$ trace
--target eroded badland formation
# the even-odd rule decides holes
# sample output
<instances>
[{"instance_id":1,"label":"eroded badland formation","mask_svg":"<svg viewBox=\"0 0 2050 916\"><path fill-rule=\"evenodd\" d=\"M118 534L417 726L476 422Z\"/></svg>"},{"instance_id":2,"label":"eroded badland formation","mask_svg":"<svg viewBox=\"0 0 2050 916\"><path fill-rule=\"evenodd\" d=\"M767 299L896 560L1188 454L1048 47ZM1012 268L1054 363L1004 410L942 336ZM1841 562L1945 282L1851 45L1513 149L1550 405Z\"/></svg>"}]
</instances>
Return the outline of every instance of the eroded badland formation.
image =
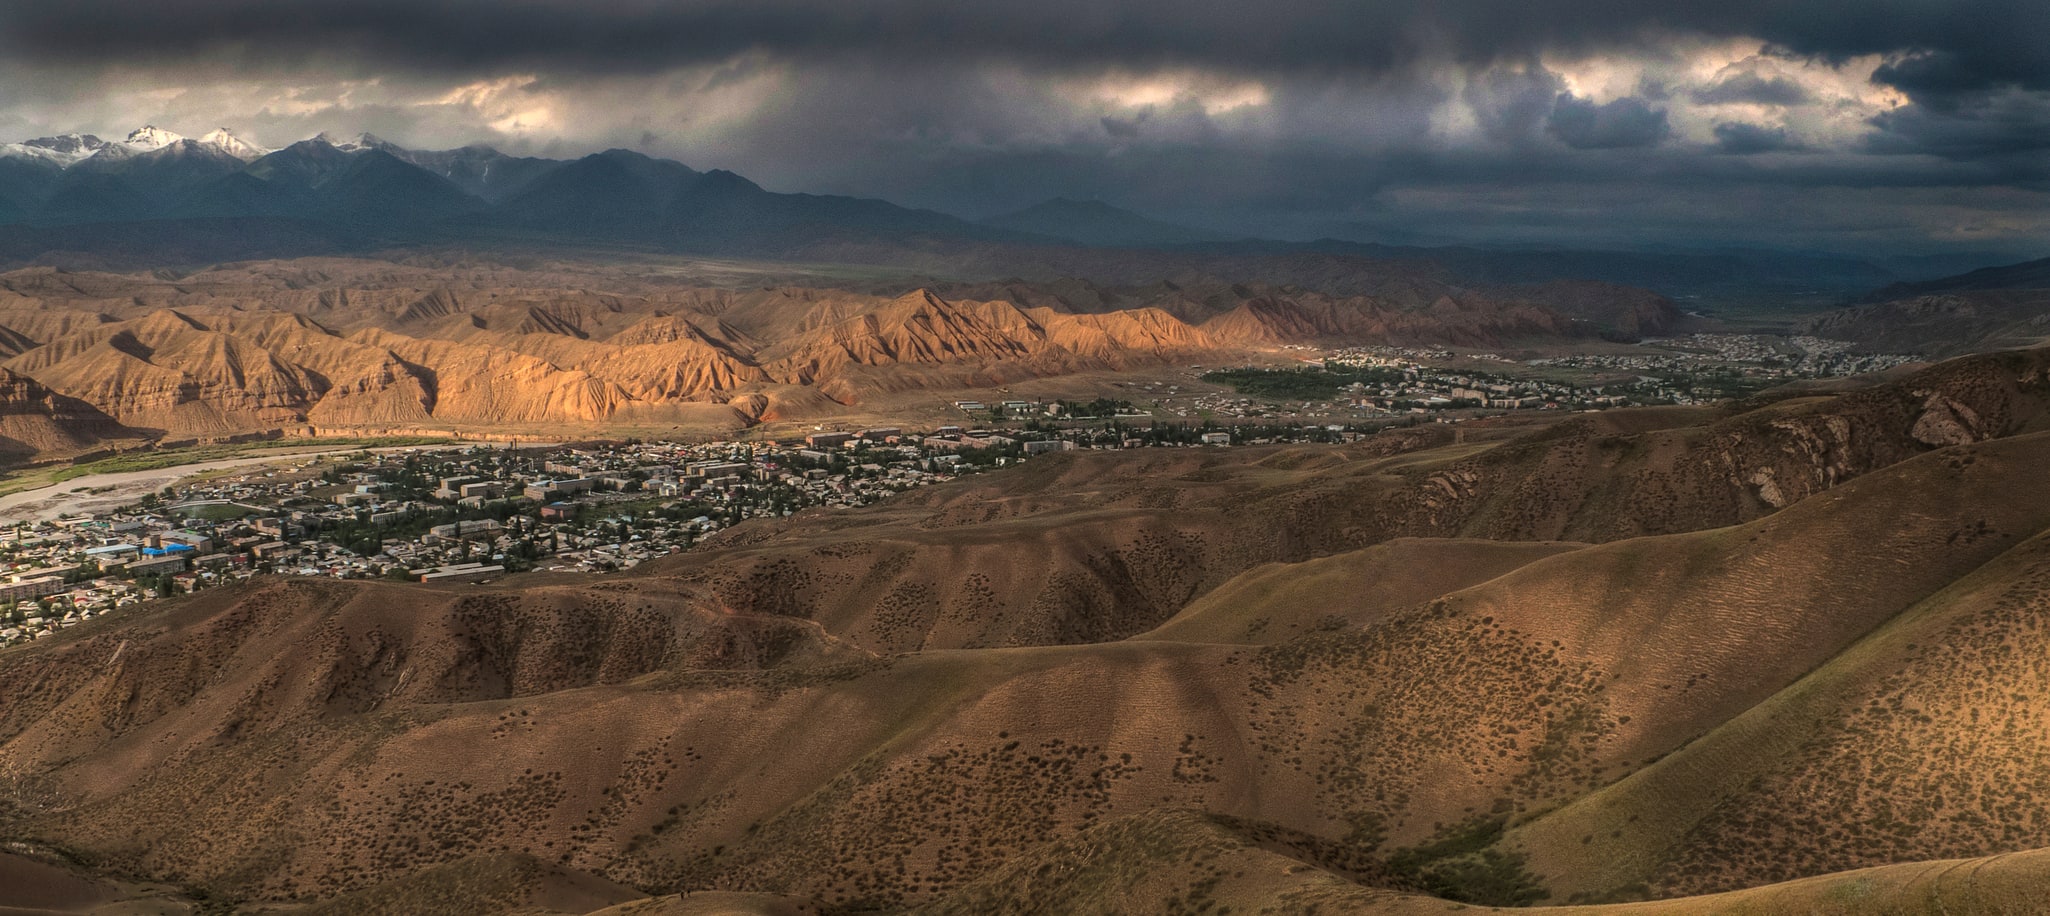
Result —
<instances>
[{"instance_id":1,"label":"eroded badland formation","mask_svg":"<svg viewBox=\"0 0 2050 916\"><path fill-rule=\"evenodd\" d=\"M1418 280L1380 295L1348 295L1214 283L1108 289L1085 283L987 283L937 289L900 283L883 291L795 285L713 286L590 268L410 267L371 261L312 259L228 266L177 277L32 269L0 275L0 435L18 460L59 458L107 445L225 440L235 437L419 433L524 434L729 433L759 424L895 416L946 397L1030 380L1228 359L1281 344L1401 343L1494 346L1506 341L1583 341L1620 326L1641 334L1681 322L1671 303L1646 291L1615 288L1569 298L1584 315L1539 300L1564 297L1552 289L1486 291Z\"/></svg>"}]
</instances>

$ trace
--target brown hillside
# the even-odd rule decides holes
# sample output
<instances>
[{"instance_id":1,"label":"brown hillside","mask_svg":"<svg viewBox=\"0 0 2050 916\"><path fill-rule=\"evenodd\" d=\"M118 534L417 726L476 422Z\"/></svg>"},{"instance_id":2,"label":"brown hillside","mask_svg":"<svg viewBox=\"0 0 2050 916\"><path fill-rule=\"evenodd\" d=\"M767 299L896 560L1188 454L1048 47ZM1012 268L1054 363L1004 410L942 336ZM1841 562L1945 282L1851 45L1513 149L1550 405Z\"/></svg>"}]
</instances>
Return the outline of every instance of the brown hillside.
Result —
<instances>
[{"instance_id":1,"label":"brown hillside","mask_svg":"<svg viewBox=\"0 0 2050 916\"><path fill-rule=\"evenodd\" d=\"M676 881L886 901L904 892L862 877L889 874L897 861L945 886L1092 819L1149 807L1158 795L1344 842L1349 822L1400 824L1438 810L1441 824L1498 796L1540 798L1590 779L1644 676L1611 677L1543 646L1544 636L1456 610L1431 609L1259 651L1104 646L995 657L948 653L817 679L735 688L632 679L674 650L619 656L598 628L580 653L549 645L495 649L493 638L463 637L479 649L451 656L436 633L474 619L468 598L426 617L447 622L379 638L378 598L413 590L381 586L292 599L364 629L363 649L391 660L370 665L329 649L308 653L329 676L273 675L233 660L275 657L260 645L192 651L249 628L238 614L287 621L307 613L256 595L124 653L115 677L152 678L151 671L249 671L250 683L310 683L315 693L246 692L229 685L113 689L112 696L163 696L156 706L55 706L7 744L12 756L40 746L67 759L100 734L160 761L109 760L75 775L122 800L76 806L55 821L90 838L96 817L120 817L121 837L152 821L148 787L175 772L178 785L209 784L222 812L175 804L177 833L222 836L322 810L320 836L334 860L304 848L289 861L341 878L331 861L439 861L436 836L457 856L570 841L571 863L636 883ZM592 735L607 734L603 785L637 786L618 803L563 783L532 765L566 752L592 764ZM772 753L778 742L820 740L817 709L843 710L828 720L860 736L839 763ZM666 864L665 849L708 842L728 830L726 861ZM199 846L165 836L145 847L144 868L174 868ZM262 747L276 779L219 781ZM1475 786L1452 794L1414 781L1422 773L1467 773ZM62 674L30 668L21 676L79 698L109 693L68 687ZM716 728L743 707L776 730ZM496 764L432 750L489 742ZM252 824L250 803L282 791L299 798L296 805L257 804L267 815ZM266 639L316 647L334 641L280 629ZM129 790L104 781L116 772L160 773ZM1845 500L1900 485L1876 478L1847 488ZM874 744L906 715L923 724L909 735ZM563 819L590 804L600 817L595 831ZM919 808L935 804L955 833L938 834ZM79 645L87 654L121 652L110 634ZM748 832L741 817L799 801ZM1334 864L1372 850L1312 847ZM660 830L666 806L694 810L721 800ZM1649 541L1590 549L1665 554ZM383 672L356 687L333 679L349 671ZM1528 567L1520 576L1588 555L1585 549ZM207 720L238 723L229 733L194 729ZM369 711L380 725L334 728ZM84 734L49 730L52 722L85 723ZM1532 756L1566 735L1561 757ZM506 632L549 632L512 618ZM1783 516L1756 524L1803 525L1803 517ZM315 800L346 789L341 808ZM247 843L276 843L279 833L257 834ZM241 862L232 845L209 854ZM191 735L171 745L142 736ZM1317 736L1353 736L1327 749ZM1046 808L1024 802L1054 789ZM689 734L726 735L705 747ZM1545 581L1583 582L1577 570ZM623 600L646 608L644 589ZM668 771L690 779L643 781ZM210 709L203 694L233 701Z\"/></svg>"},{"instance_id":2,"label":"brown hillside","mask_svg":"<svg viewBox=\"0 0 2050 916\"><path fill-rule=\"evenodd\" d=\"M1398 611L1505 574L1537 560L1582 546L1556 542L1515 543L1467 539L1398 538L1372 547L1298 563L1278 563L1254 568L1195 600L1161 626L1135 639L1263 645L1282 643L1307 633L1368 625Z\"/></svg>"},{"instance_id":3,"label":"brown hillside","mask_svg":"<svg viewBox=\"0 0 2050 916\"><path fill-rule=\"evenodd\" d=\"M1930 899L2006 912L2042 879L2034 856L1943 864L1963 887L1909 863L2050 848L2050 829L2030 802L2050 750L2034 716L2050 501L2034 482L2050 457L2042 416L2044 353L1973 357L1857 392L1711 410L1624 411L1544 427L1398 430L1348 446L1162 450L1056 456L861 509L745 525L632 575L440 587L280 578L133 609L0 654L0 832L79 855L98 868L264 905L555 904L691 913L688 891L757 910L1158 908L1445 908L1446 897L1480 903L1753 890L1666 905L1741 911ZM1900 869L1756 887L1880 864ZM626 902L606 887L665 898Z\"/></svg>"},{"instance_id":4,"label":"brown hillside","mask_svg":"<svg viewBox=\"0 0 2050 916\"><path fill-rule=\"evenodd\" d=\"M1857 866L1912 860L1940 848L1943 855L1984 854L2021 847L2044 832L2031 787L2042 783L2044 735L2033 711L2044 688L2039 617L2050 581L2050 549L2040 535L2023 542L1972 575L1927 599L1791 688L1634 777L1522 829L1518 841L1532 845L1535 860L1571 886L1602 890L1640 882L1667 893L1733 887ZM1598 837L1585 845L1565 841L1576 832Z\"/></svg>"},{"instance_id":5,"label":"brown hillside","mask_svg":"<svg viewBox=\"0 0 2050 916\"><path fill-rule=\"evenodd\" d=\"M1406 537L1605 541L1726 526L1767 516L1777 507L1949 443L2004 436L2038 427L2049 388L2037 354L1970 358L1878 388L1724 414L1678 409L1592 415L1494 445L1476 428L1474 445L1447 446L1441 430L1390 432L1347 448L1150 451L1133 455L1080 453L1041 459L996 483L975 482L910 493L857 517L806 514L782 525L754 524L723 535L721 553L687 555L645 570L702 587L736 610L804 617L877 652L1087 642L1130 637L1166 623L1198 597L1260 563L1298 563ZM1500 543L1462 552L1455 546L1405 548L1462 555L1437 592L1392 591L1378 606L1393 609L1465 585L1519 548ZM1331 563L1275 573L1345 592L1375 572ZM1252 625L1258 621L1219 604L1222 592L1189 613ZM1277 621L1288 633L1339 611L1304 612ZM1294 587L1275 595L1311 595L1314 587ZM1368 553L1357 562L1377 564L1389 554Z\"/></svg>"}]
</instances>

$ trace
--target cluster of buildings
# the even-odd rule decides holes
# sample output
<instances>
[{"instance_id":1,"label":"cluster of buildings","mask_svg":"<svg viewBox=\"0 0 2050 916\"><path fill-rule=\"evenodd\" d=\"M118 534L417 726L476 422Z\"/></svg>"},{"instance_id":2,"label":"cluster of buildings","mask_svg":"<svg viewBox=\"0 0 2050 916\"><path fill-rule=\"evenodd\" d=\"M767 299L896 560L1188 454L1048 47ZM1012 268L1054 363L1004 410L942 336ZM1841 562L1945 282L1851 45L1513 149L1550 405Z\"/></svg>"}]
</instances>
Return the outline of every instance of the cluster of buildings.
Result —
<instances>
[{"instance_id":1,"label":"cluster of buildings","mask_svg":"<svg viewBox=\"0 0 2050 916\"><path fill-rule=\"evenodd\" d=\"M1303 371L1329 373L1327 392L1306 399L1278 394L1293 386L1275 385L1272 392L1231 381L1242 392L1165 380L1126 384L1164 416L1225 423L1343 419L1363 423L1403 418L1455 421L1496 412L1540 409L1595 410L1634 405L1713 403L1795 380L1843 377L1891 369L1920 359L1917 355L1858 353L1849 342L1806 336L1698 333L1681 337L1646 340L1631 352L1586 354L1519 360L1494 353L1459 352L1433 347L1364 347L1327 351L1291 346ZM1192 371L1190 380L1219 381Z\"/></svg>"},{"instance_id":2,"label":"cluster of buildings","mask_svg":"<svg viewBox=\"0 0 2050 916\"><path fill-rule=\"evenodd\" d=\"M1662 388L1684 398L1691 381L1709 379L1712 386L1732 373L1769 383L1808 379L1845 377L1890 369L1924 359L1914 354L1854 353L1853 343L1816 337L1702 333L1673 338L1644 340L1640 345L1665 352L1622 354L1583 354L1527 361L1529 366L1641 374L1640 384L1655 390Z\"/></svg>"},{"instance_id":3,"label":"cluster of buildings","mask_svg":"<svg viewBox=\"0 0 2050 916\"><path fill-rule=\"evenodd\" d=\"M78 518L0 529L0 646L67 628L105 612L173 592L176 586L165 577L194 569L196 560L213 553L214 541L206 533L125 517L100 519Z\"/></svg>"},{"instance_id":4,"label":"cluster of buildings","mask_svg":"<svg viewBox=\"0 0 2050 916\"><path fill-rule=\"evenodd\" d=\"M1376 365L1353 362L1346 352L1325 361L1327 369L1383 368L1378 380L1350 384L1341 399L1354 409L1373 414L1427 414L1443 410L1476 409L1495 411L1535 409L1602 409L1631 403L1628 386L1584 386L1556 380L1447 369L1401 360L1392 365ZM1378 362L1386 357L1369 357Z\"/></svg>"},{"instance_id":5,"label":"cluster of buildings","mask_svg":"<svg viewBox=\"0 0 2050 916\"><path fill-rule=\"evenodd\" d=\"M1034 421L1022 429L945 427L914 434L895 428L818 432L792 442L634 443L541 451L490 447L393 449L293 468L263 468L168 489L122 509L0 529L0 645L40 637L120 607L267 574L453 583L479 582L526 570L601 571L625 568L680 550L747 518L785 516L809 507L859 507L904 490L1046 454L1084 448L1224 445L1285 439L1356 437L1363 433L1314 427L1224 432L1184 427L1051 428Z\"/></svg>"},{"instance_id":6,"label":"cluster of buildings","mask_svg":"<svg viewBox=\"0 0 2050 916\"><path fill-rule=\"evenodd\" d=\"M1351 385L1341 403L1356 410L1422 413L1457 409L1514 410L1542 408L1584 410L1636 405L1709 403L1799 379L1834 378L1886 370L1921 359L1911 354L1854 353L1852 343L1813 337L1701 333L1670 339L1644 340L1639 346L1663 353L1587 354L1513 361L1495 354L1461 354L1460 362L1503 362L1519 367L1514 372L1483 372L1432 365L1453 356L1447 351L1380 347L1341 351L1325 357L1320 365L1333 370L1379 370L1402 373L1400 380Z\"/></svg>"},{"instance_id":7,"label":"cluster of buildings","mask_svg":"<svg viewBox=\"0 0 2050 916\"><path fill-rule=\"evenodd\" d=\"M600 571L626 568L686 548L732 524L817 507L853 507L965 473L1066 450L1353 440L1393 423L1456 420L1477 410L1594 409L1637 403L1684 403L1711 399L1691 378L1771 380L1867 372L1902 364L1913 357L1855 354L1836 340L1696 334L1657 343L1671 354L1587 355L1530 360L1514 375L1433 366L1455 354L1426 348L1359 348L1302 360L1346 380L1335 397L1319 402L1279 403L1195 384L1203 367L1190 366L1190 383L1162 380L1118 383L1154 406L1151 415L1134 412L1129 400L1100 400L1089 405L1024 401L958 402L956 408L992 418L991 428L950 426L914 433L896 427L819 432L788 442L632 443L541 451L494 447L391 449L318 465L264 469L175 488L122 509L0 529L0 645L44 635L123 606L263 574L396 579L434 583L479 582L526 570ZM1592 370L1620 377L1600 383L1551 380L1572 373L1529 370Z\"/></svg>"},{"instance_id":8,"label":"cluster of buildings","mask_svg":"<svg viewBox=\"0 0 2050 916\"><path fill-rule=\"evenodd\" d=\"M1346 418L1365 421L1434 416L1452 410L1596 409L1630 403L1627 394L1544 379L1443 368L1415 360L1431 357L1432 351L1404 351L1415 355L1394 356L1384 348L1339 351L1320 360L1304 360L1304 371L1326 370L1337 377L1334 395L1305 400L1212 390L1191 393L1186 407L1176 407L1179 413L1234 422L1247 418L1274 419ZM1171 386L1170 397L1180 392Z\"/></svg>"},{"instance_id":9,"label":"cluster of buildings","mask_svg":"<svg viewBox=\"0 0 2050 916\"><path fill-rule=\"evenodd\" d=\"M1342 378L1335 398L1291 403L1218 391L1191 365L1188 382L1157 380L1118 383L1154 409L1141 415L1125 400L1101 400L1087 405L1016 400L955 402L964 413L989 417L992 428L949 426L913 434L897 427L816 432L792 442L636 443L543 451L487 447L391 450L318 466L264 469L175 488L122 509L0 529L0 645L48 634L113 609L261 574L473 583L529 569L595 571L626 568L681 549L748 518L783 516L809 507L852 507L972 471L1065 450L1351 440L1393 422L1452 421L1481 412L1703 402L1792 379L1842 376L1891 368L1917 359L1910 355L1853 353L1848 343L1809 337L1697 334L1644 344L1660 352L1580 355L1524 361L1513 374L1444 367L1455 355L1439 349L1375 347L1314 354L1301 361ZM1506 360L1492 354L1460 354L1460 364Z\"/></svg>"}]
</instances>

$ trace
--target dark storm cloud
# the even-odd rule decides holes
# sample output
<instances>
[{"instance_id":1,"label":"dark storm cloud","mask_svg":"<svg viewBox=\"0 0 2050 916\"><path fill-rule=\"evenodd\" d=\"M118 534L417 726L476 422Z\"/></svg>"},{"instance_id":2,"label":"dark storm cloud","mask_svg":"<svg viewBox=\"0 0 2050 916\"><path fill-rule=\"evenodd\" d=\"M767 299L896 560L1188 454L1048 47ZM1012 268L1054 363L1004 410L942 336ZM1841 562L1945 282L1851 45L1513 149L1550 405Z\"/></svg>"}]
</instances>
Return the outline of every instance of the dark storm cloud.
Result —
<instances>
[{"instance_id":1,"label":"dark storm cloud","mask_svg":"<svg viewBox=\"0 0 2050 916\"><path fill-rule=\"evenodd\" d=\"M751 49L774 53L959 58L1013 57L1068 65L1190 63L1259 69L1386 69L1440 49L1465 62L1524 57L1545 50L1596 50L1667 33L1755 36L1798 54L1837 56L1917 50L1943 56L1948 85L2050 87L2050 56L2041 53L2040 36L2050 33L2050 5L2032 0L1879 0L1788 3L1784 0L1449 0L1437 2L1277 0L1255 5L1232 0L1038 0L1032 3L966 3L959 0L683 0L513 0L74 0L56 3L13 3L0 12L0 32L12 53L40 60L231 60L288 66L296 62L357 59L436 72L515 67L599 71L644 70L722 58Z\"/></svg>"},{"instance_id":2,"label":"dark storm cloud","mask_svg":"<svg viewBox=\"0 0 2050 916\"><path fill-rule=\"evenodd\" d=\"M1958 96L1976 94L1988 88L1989 84L1983 73L1957 54L1946 51L1928 51L1918 50L1881 65L1873 75L1874 82L1890 85L1900 89L1924 104L1944 104Z\"/></svg>"},{"instance_id":3,"label":"dark storm cloud","mask_svg":"<svg viewBox=\"0 0 2050 916\"><path fill-rule=\"evenodd\" d=\"M1547 122L1547 131L1571 148L1579 149L1622 149L1651 146L1667 138L1671 132L1666 110L1652 107L1638 97L1625 97L1601 105L1569 94L1560 94Z\"/></svg>"},{"instance_id":4,"label":"dark storm cloud","mask_svg":"<svg viewBox=\"0 0 2050 916\"><path fill-rule=\"evenodd\" d=\"M1784 128L1766 126L1742 122L1723 122L1716 125L1713 130L1719 151L1730 154L1745 155L1794 149L1799 147L1789 137Z\"/></svg>"},{"instance_id":5,"label":"dark storm cloud","mask_svg":"<svg viewBox=\"0 0 2050 916\"><path fill-rule=\"evenodd\" d=\"M2050 59L2040 41L2050 30L2050 4L2037 0L1444 0L1436 3L1314 0L1037 0L1031 3L948 0L220 0L18 0L0 5L0 57L43 66L192 68L204 72L299 72L383 76L393 72L483 77L530 71L548 79L646 73L758 54L809 66L960 66L1002 60L1060 72L1174 66L1253 74L1380 73L1455 63L1482 72L1487 64L1536 60L1539 54L1642 50L1672 36L1749 37L1769 43L1784 55L1832 59L1875 53L1893 58L1874 76L1931 109L1958 109L2008 87L2050 91ZM1532 85L1487 87L1482 125L1492 138L1524 138L1552 112ZM1807 100L1805 88L1787 80L1743 73L1700 91L1696 102L1795 105ZM1554 132L1564 140L1601 146L1650 135L1605 132L1603 117L1569 110ZM1633 123L1646 132L1654 127L1648 115Z\"/></svg>"},{"instance_id":6,"label":"dark storm cloud","mask_svg":"<svg viewBox=\"0 0 2050 916\"><path fill-rule=\"evenodd\" d=\"M2050 148L2050 99L2041 94L2011 90L1956 99L1942 106L1914 105L1879 114L1872 119L1877 131L1868 137L1865 147L1874 152L1889 154L1926 154L1961 160L2000 160L2022 155L2038 161Z\"/></svg>"},{"instance_id":7,"label":"dark storm cloud","mask_svg":"<svg viewBox=\"0 0 2050 916\"><path fill-rule=\"evenodd\" d=\"M1531 141L1553 113L1564 88L1564 82L1558 75L1532 63L1517 68L1488 70L1478 74L1466 87L1463 99L1471 108L1484 135L1498 142L1518 145Z\"/></svg>"},{"instance_id":8,"label":"dark storm cloud","mask_svg":"<svg viewBox=\"0 0 2050 916\"><path fill-rule=\"evenodd\" d=\"M1708 207L1749 194L1763 214L1826 199L1846 225L1966 224L1943 209L1944 192L1991 207L2004 192L2039 200L2047 187L2039 152L2050 148L2050 3L2040 0L1443 0L1430 4L1389 0L1039 0L1027 3L937 0L0 0L0 141L61 129L113 130L135 117L184 118L168 126L204 131L216 117L277 146L321 130L374 130L417 145L488 141L522 153L567 156L621 144L744 173L777 189L857 193L977 215L1060 196L1098 196L1231 229L1261 215L1291 225L1363 211L1485 233L1493 220L1539 228L1627 224L1632 194ZM117 104L108 90L198 85L243 82L241 92ZM1736 234L1774 221L1665 214L1657 225ZM1754 60L1691 66L1742 44ZM1589 186L1613 194L1585 214L1573 204ZM1118 79L1174 84L1119 94ZM1909 102L1888 113L1882 86L1897 89ZM445 101L484 86L485 101ZM1749 155L1800 148L1799 156Z\"/></svg>"}]
</instances>

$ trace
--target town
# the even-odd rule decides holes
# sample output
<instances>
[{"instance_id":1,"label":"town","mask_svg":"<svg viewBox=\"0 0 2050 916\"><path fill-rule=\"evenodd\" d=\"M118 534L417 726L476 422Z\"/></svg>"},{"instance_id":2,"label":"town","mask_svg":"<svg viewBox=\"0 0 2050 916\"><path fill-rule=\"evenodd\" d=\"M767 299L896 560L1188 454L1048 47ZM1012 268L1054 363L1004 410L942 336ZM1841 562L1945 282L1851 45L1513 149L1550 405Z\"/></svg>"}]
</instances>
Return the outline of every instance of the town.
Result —
<instances>
[{"instance_id":1,"label":"town","mask_svg":"<svg viewBox=\"0 0 2050 916\"><path fill-rule=\"evenodd\" d=\"M918 435L894 428L816 432L795 442L620 443L541 449L504 445L387 448L330 459L260 467L168 488L116 510L0 528L0 646L41 637L115 609L264 575L374 578L433 583L483 582L524 571L603 572L627 568L692 546L745 519L787 516L806 509L859 507L902 491L1060 451L1356 439L1370 430L1344 426L1200 427L1152 424L1143 416L1114 416L1129 405L1010 402L1011 415L1032 417L1018 429L943 427ZM1055 427L1054 421L1099 420L1098 425Z\"/></svg>"},{"instance_id":2,"label":"town","mask_svg":"<svg viewBox=\"0 0 2050 916\"><path fill-rule=\"evenodd\" d=\"M1641 341L1640 352L1513 359L1494 353L1386 346L1351 348L1326 353L1310 350L1293 369L1246 367L1192 372L1192 380L1230 387L1230 392L1170 383L1141 383L1138 390L1173 417L1220 422L1337 418L1363 421L1412 415L1452 421L1514 410L1599 410L1625 406L1701 404L1747 396L1780 384L1807 379L1838 378L1896 368L1923 359L1913 354L1857 354L1847 342L1804 336L1784 337L1732 334L1695 334L1684 337Z\"/></svg>"},{"instance_id":3,"label":"town","mask_svg":"<svg viewBox=\"0 0 2050 916\"><path fill-rule=\"evenodd\" d=\"M1737 373L1748 379L1770 383L1805 379L1842 377L1884 371L1924 359L1913 354L1859 353L1848 342L1808 336L1774 337L1759 335L1702 333L1678 338L1643 341L1644 346L1670 352L1646 355L1578 355L1528 361L1529 366L1649 373L1665 382L1704 376L1715 377Z\"/></svg>"},{"instance_id":4,"label":"town","mask_svg":"<svg viewBox=\"0 0 2050 916\"><path fill-rule=\"evenodd\" d=\"M1088 401L954 401L966 424L913 433L897 428L815 432L796 441L628 442L541 449L516 444L395 447L187 481L124 507L0 529L0 646L37 638L117 608L264 575L376 578L432 583L482 582L526 571L603 572L624 569L691 547L740 522L809 510L860 507L902 491L1060 451L1342 441L1417 422L1451 423L1526 409L1595 410L1639 404L1689 404L1740 396L1793 379L1832 377L1893 368L1915 357L1855 354L1834 340L1697 334L1655 344L1667 353L1510 360L1495 354L1394 347L1357 348L1300 357L1300 367L1187 368L1187 381L1121 381L1129 396Z\"/></svg>"}]
</instances>

